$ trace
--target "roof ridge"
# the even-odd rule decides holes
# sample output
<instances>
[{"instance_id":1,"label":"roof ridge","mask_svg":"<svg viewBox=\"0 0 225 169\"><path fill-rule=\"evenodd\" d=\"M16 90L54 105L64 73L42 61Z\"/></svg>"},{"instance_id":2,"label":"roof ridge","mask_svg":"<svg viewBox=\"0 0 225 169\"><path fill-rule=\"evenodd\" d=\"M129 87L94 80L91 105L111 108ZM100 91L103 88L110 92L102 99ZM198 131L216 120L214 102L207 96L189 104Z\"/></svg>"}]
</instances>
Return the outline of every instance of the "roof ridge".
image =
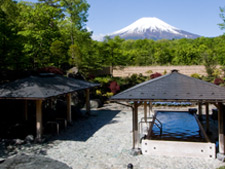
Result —
<instances>
[{"instance_id":1,"label":"roof ridge","mask_svg":"<svg viewBox=\"0 0 225 169\"><path fill-rule=\"evenodd\" d=\"M41 97L44 98L45 98L45 97L44 93L40 90L40 86L38 86L34 79L36 77L34 76L30 76L32 80L32 83L33 81L35 85L37 90L41 93Z\"/></svg>"}]
</instances>

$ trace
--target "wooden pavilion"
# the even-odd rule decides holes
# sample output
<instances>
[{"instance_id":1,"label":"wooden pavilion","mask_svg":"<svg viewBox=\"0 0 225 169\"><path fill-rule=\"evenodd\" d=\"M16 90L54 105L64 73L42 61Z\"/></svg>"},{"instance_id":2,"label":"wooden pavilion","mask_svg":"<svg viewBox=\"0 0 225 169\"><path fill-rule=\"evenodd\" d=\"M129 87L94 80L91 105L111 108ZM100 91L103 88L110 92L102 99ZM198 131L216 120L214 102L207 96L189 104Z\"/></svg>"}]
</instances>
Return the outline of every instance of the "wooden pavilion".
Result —
<instances>
[{"instance_id":1,"label":"wooden pavilion","mask_svg":"<svg viewBox=\"0 0 225 169\"><path fill-rule=\"evenodd\" d=\"M219 147L219 151L218 155L224 159L225 151L225 137L224 139L225 131L225 88L194 78L181 74L177 70L173 70L170 74L165 75L148 81L137 85L122 92L112 97L111 96L111 101L126 102L130 103L130 102L134 103L132 106L133 114L132 112L133 123L133 149L138 149L138 141L139 143L138 134L138 107L144 103L144 118L147 118L147 102L151 103L159 101L162 102L191 102L198 103L199 107L198 111L200 116L202 112L202 105L205 104L206 108L206 115L207 127L209 127L209 104L213 104L217 107L218 111L218 129Z\"/></svg>"},{"instance_id":2,"label":"wooden pavilion","mask_svg":"<svg viewBox=\"0 0 225 169\"><path fill-rule=\"evenodd\" d=\"M28 110L27 107L27 101L36 101L36 138L41 139L43 131L42 130L43 123L42 120L42 105L43 101L49 99L54 98L60 96L66 95L67 107L67 122L72 122L71 111L71 93L81 90L86 90L86 109L89 113L90 109L89 94L91 88L98 86L98 84L96 84L72 78L65 77L60 75L58 75L51 73L43 73L36 76L32 76L22 79L17 80L6 84L0 85L0 99L8 100L6 99L19 100L24 100L25 108L25 118L27 119Z\"/></svg>"}]
</instances>

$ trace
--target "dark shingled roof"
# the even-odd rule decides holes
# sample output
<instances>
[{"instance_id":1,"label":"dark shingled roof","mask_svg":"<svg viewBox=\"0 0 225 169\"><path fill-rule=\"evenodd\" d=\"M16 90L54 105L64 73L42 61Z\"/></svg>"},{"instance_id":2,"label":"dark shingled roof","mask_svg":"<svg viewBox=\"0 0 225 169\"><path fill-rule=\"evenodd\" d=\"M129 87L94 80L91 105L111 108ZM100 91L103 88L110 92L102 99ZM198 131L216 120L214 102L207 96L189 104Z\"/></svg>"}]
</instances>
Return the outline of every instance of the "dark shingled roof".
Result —
<instances>
[{"instance_id":1,"label":"dark shingled roof","mask_svg":"<svg viewBox=\"0 0 225 169\"><path fill-rule=\"evenodd\" d=\"M88 82L81 80L79 80L72 78L65 77L60 75L52 74L46 73L48 74L42 74L38 76L31 76L27 78L17 80L13 82L1 85L0 86L0 99L32 99L34 100L39 99L43 99L60 95L68 93L71 93L75 91L86 89L98 86L98 84Z\"/></svg>"},{"instance_id":2,"label":"dark shingled roof","mask_svg":"<svg viewBox=\"0 0 225 169\"><path fill-rule=\"evenodd\" d=\"M123 101L140 100L167 101L200 101L217 102L221 102L225 101L225 88L194 78L181 74L174 70L172 73L144 82L126 90L116 95L111 97L111 100Z\"/></svg>"}]
</instances>

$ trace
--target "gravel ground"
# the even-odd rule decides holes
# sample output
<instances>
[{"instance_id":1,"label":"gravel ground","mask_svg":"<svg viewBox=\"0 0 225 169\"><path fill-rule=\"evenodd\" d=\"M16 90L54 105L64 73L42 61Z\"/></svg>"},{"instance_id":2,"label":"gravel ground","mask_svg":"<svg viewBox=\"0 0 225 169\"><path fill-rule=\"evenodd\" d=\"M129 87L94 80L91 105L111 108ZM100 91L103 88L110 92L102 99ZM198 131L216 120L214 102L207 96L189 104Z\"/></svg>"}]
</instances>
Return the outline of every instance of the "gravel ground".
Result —
<instances>
[{"instance_id":1,"label":"gravel ground","mask_svg":"<svg viewBox=\"0 0 225 169\"><path fill-rule=\"evenodd\" d=\"M75 169L126 169L128 164L132 163L135 169L208 169L215 169L225 164L216 159L189 158L183 157L156 156L140 155L135 156L131 155L132 141L132 116L131 109L117 104L106 104L103 108L94 110L92 112L92 116L74 121L73 125L59 135L53 138L53 140L43 145L38 145L18 150L19 153L21 151L30 154L34 153L43 155L67 164L69 166ZM140 117L143 116L143 109L140 108Z\"/></svg>"}]
</instances>

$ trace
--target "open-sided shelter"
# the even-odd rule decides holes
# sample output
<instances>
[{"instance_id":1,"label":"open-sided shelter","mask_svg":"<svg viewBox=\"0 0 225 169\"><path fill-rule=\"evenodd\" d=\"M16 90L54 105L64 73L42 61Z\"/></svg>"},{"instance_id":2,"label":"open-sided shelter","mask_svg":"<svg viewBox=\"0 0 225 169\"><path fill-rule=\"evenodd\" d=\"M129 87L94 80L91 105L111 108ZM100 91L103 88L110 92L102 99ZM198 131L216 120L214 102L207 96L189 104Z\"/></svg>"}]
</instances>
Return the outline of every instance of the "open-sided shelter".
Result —
<instances>
[{"instance_id":1,"label":"open-sided shelter","mask_svg":"<svg viewBox=\"0 0 225 169\"><path fill-rule=\"evenodd\" d=\"M42 135L42 103L44 100L63 95L66 95L67 101L67 121L70 122L72 121L71 114L71 93L81 90L86 90L86 105L87 111L90 111L89 96L89 89L98 86L98 84L96 84L76 79L50 73L43 73L36 76L32 76L22 79L16 80L16 81L0 85L0 99L12 99L16 100L20 99L25 101L25 105L27 106L27 100L31 100L36 101L36 137L41 139ZM25 117L27 117L27 109L25 109Z\"/></svg>"},{"instance_id":2,"label":"open-sided shelter","mask_svg":"<svg viewBox=\"0 0 225 169\"><path fill-rule=\"evenodd\" d=\"M208 104L214 104L218 109L218 126L219 134L218 132L219 144L219 153L224 156L225 152L225 141L224 137L225 131L225 113L225 107L223 104L225 101L225 88L194 78L181 74L177 70L173 70L170 74L165 75L148 81L137 85L122 92L112 97L111 96L111 101L128 102L134 103L133 106L133 148L136 149L138 148L138 106L144 102L145 118L147 115L147 102L154 102L158 101L165 102L169 101L176 102L184 101L191 102L199 103L199 112L201 116L201 104L205 103L206 107L206 113L207 127L208 125L208 119L209 111Z\"/></svg>"}]
</instances>

